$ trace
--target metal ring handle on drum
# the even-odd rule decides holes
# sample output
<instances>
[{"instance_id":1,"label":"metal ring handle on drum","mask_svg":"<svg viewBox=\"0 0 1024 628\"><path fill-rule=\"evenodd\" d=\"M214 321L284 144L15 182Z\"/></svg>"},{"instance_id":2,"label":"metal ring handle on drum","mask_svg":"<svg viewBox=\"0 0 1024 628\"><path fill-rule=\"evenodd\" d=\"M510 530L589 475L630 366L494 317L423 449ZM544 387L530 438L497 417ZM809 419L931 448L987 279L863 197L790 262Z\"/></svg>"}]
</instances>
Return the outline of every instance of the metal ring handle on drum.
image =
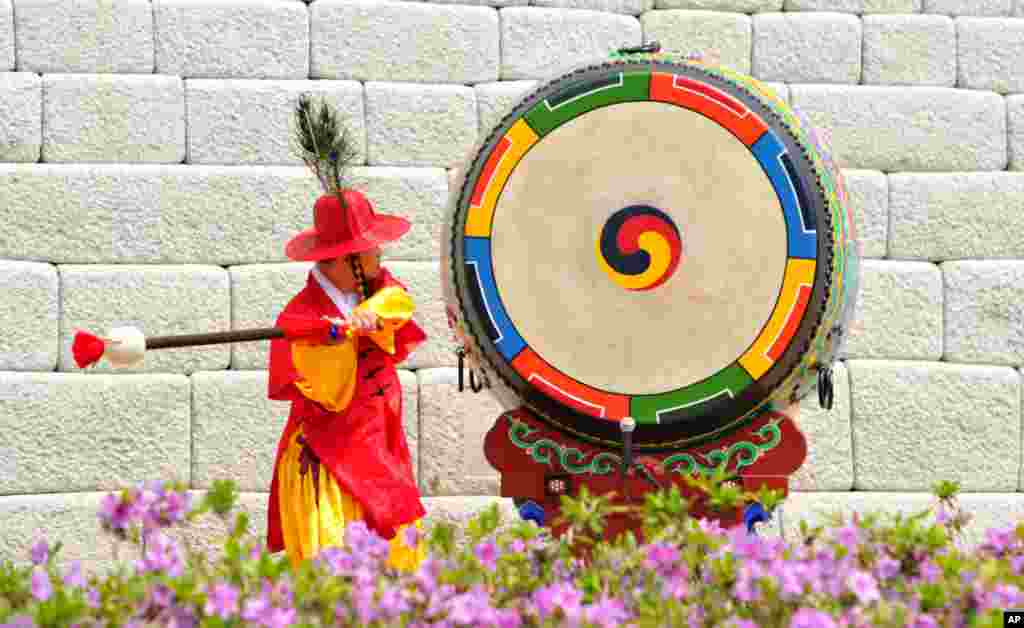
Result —
<instances>
[{"instance_id":1,"label":"metal ring handle on drum","mask_svg":"<svg viewBox=\"0 0 1024 628\"><path fill-rule=\"evenodd\" d=\"M832 410L834 399L834 389L832 375L832 369L829 367L820 367L818 371L818 379L817 383L819 402L820 406L826 410Z\"/></svg>"}]
</instances>

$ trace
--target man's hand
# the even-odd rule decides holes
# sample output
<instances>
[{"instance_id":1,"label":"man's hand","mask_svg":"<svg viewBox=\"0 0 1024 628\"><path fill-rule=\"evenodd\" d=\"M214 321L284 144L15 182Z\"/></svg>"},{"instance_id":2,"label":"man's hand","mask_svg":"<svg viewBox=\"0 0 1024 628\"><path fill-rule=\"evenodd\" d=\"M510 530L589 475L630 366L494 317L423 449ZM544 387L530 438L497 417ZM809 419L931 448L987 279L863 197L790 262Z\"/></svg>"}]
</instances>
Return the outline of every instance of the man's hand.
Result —
<instances>
[{"instance_id":1,"label":"man's hand","mask_svg":"<svg viewBox=\"0 0 1024 628\"><path fill-rule=\"evenodd\" d=\"M350 323L353 328L358 331L374 331L380 329L380 322L378 316L373 312L366 310L354 310L350 317Z\"/></svg>"}]
</instances>

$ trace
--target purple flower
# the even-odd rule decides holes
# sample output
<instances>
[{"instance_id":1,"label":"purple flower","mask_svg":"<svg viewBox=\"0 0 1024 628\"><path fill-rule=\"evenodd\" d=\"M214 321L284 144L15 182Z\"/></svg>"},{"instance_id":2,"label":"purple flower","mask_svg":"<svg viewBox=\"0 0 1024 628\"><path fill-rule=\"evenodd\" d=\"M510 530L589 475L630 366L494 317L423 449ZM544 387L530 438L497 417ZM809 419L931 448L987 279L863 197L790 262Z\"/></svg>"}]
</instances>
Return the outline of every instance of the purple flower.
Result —
<instances>
[{"instance_id":1,"label":"purple flower","mask_svg":"<svg viewBox=\"0 0 1024 628\"><path fill-rule=\"evenodd\" d=\"M184 569L184 562L181 557L176 543L169 537L160 533L152 533L147 536L146 552L143 559L136 562L136 568L140 573L153 572L163 572L175 577L180 576Z\"/></svg>"},{"instance_id":2,"label":"purple flower","mask_svg":"<svg viewBox=\"0 0 1024 628\"><path fill-rule=\"evenodd\" d=\"M909 624L908 628L939 628L939 624L934 618L927 614L922 614L914 617L913 621Z\"/></svg>"},{"instance_id":3,"label":"purple flower","mask_svg":"<svg viewBox=\"0 0 1024 628\"><path fill-rule=\"evenodd\" d=\"M733 617L728 620L730 628L759 628L757 624L753 620L744 619Z\"/></svg>"},{"instance_id":4,"label":"purple flower","mask_svg":"<svg viewBox=\"0 0 1024 628\"><path fill-rule=\"evenodd\" d=\"M895 577L900 571L901 566L899 561L898 561L886 555L878 559L875 566L875 575L881 580L886 580Z\"/></svg>"},{"instance_id":5,"label":"purple flower","mask_svg":"<svg viewBox=\"0 0 1024 628\"><path fill-rule=\"evenodd\" d=\"M415 548L418 544L420 536L420 532L415 525L408 525L403 531L403 540L406 545L411 548Z\"/></svg>"},{"instance_id":6,"label":"purple flower","mask_svg":"<svg viewBox=\"0 0 1024 628\"><path fill-rule=\"evenodd\" d=\"M624 624L630 617L621 600L605 597L603 597L595 603L587 607L585 611L585 617L586 621L601 628L612 628Z\"/></svg>"},{"instance_id":7,"label":"purple flower","mask_svg":"<svg viewBox=\"0 0 1024 628\"><path fill-rule=\"evenodd\" d=\"M681 559L678 549L666 543L657 543L647 546L647 550L643 565L646 568L661 573L670 568Z\"/></svg>"},{"instance_id":8,"label":"purple flower","mask_svg":"<svg viewBox=\"0 0 1024 628\"><path fill-rule=\"evenodd\" d=\"M935 563L930 560L928 560L921 564L919 569L921 578L926 582L931 583L937 583L942 573L942 571Z\"/></svg>"},{"instance_id":9,"label":"purple flower","mask_svg":"<svg viewBox=\"0 0 1024 628\"><path fill-rule=\"evenodd\" d=\"M526 544L522 540L518 539L514 539L509 545L509 550L513 553L518 554L523 554L526 550Z\"/></svg>"},{"instance_id":10,"label":"purple flower","mask_svg":"<svg viewBox=\"0 0 1024 628\"><path fill-rule=\"evenodd\" d=\"M101 601L101 597L97 589L93 588L87 592L86 597L87 603L90 608L97 609L100 607Z\"/></svg>"},{"instance_id":11,"label":"purple flower","mask_svg":"<svg viewBox=\"0 0 1024 628\"><path fill-rule=\"evenodd\" d=\"M1018 555L1011 557L1010 562L1011 568L1014 574L1021 575L1024 570L1024 555Z\"/></svg>"},{"instance_id":12,"label":"purple flower","mask_svg":"<svg viewBox=\"0 0 1024 628\"><path fill-rule=\"evenodd\" d=\"M457 624L494 624L498 621L495 609L491 606L488 594L482 586L478 585L469 591L455 596L449 602L449 619Z\"/></svg>"},{"instance_id":13,"label":"purple flower","mask_svg":"<svg viewBox=\"0 0 1024 628\"><path fill-rule=\"evenodd\" d=\"M269 598L269 592L266 586L258 597L248 599L243 606L241 617L244 621L255 623L262 623L269 614L272 607Z\"/></svg>"},{"instance_id":14,"label":"purple flower","mask_svg":"<svg viewBox=\"0 0 1024 628\"><path fill-rule=\"evenodd\" d=\"M815 609L805 608L800 608L793 616L790 624L790 628L838 628L834 619L826 613Z\"/></svg>"},{"instance_id":15,"label":"purple flower","mask_svg":"<svg viewBox=\"0 0 1024 628\"><path fill-rule=\"evenodd\" d=\"M298 613L292 608L280 608L276 607L271 609L269 613L263 621L263 625L269 628L284 628L293 624Z\"/></svg>"},{"instance_id":16,"label":"purple flower","mask_svg":"<svg viewBox=\"0 0 1024 628\"><path fill-rule=\"evenodd\" d=\"M63 581L66 586L74 588L84 588L86 583L82 573L80 561L75 560L69 567Z\"/></svg>"},{"instance_id":17,"label":"purple flower","mask_svg":"<svg viewBox=\"0 0 1024 628\"><path fill-rule=\"evenodd\" d=\"M40 601L45 601L50 598L53 592L52 586L49 575L46 571L38 567L33 570L31 581L31 591L34 598Z\"/></svg>"},{"instance_id":18,"label":"purple flower","mask_svg":"<svg viewBox=\"0 0 1024 628\"><path fill-rule=\"evenodd\" d=\"M562 610L569 619L579 615L581 609L580 605L583 595L568 582L560 582L539 589L533 593L533 601L543 619L552 615L558 610Z\"/></svg>"},{"instance_id":19,"label":"purple flower","mask_svg":"<svg viewBox=\"0 0 1024 628\"><path fill-rule=\"evenodd\" d=\"M497 628L520 628L523 622L519 613L513 609L503 608L496 611L497 618L496 623Z\"/></svg>"},{"instance_id":20,"label":"purple flower","mask_svg":"<svg viewBox=\"0 0 1024 628\"><path fill-rule=\"evenodd\" d=\"M5 624L0 625L0 628L36 628L36 625L34 621L30 616L24 615L20 615L15 617Z\"/></svg>"},{"instance_id":21,"label":"purple flower","mask_svg":"<svg viewBox=\"0 0 1024 628\"><path fill-rule=\"evenodd\" d=\"M488 540L477 545L474 551L474 554L483 567L490 572L495 571L498 554L498 546L492 541Z\"/></svg>"},{"instance_id":22,"label":"purple flower","mask_svg":"<svg viewBox=\"0 0 1024 628\"><path fill-rule=\"evenodd\" d=\"M865 571L857 570L852 573L848 578L848 585L850 589L858 598L862 604L867 604L880 599L880 592L874 577Z\"/></svg>"},{"instance_id":23,"label":"purple flower","mask_svg":"<svg viewBox=\"0 0 1024 628\"><path fill-rule=\"evenodd\" d=\"M991 549L997 553L1001 553L1007 549L1013 541L1014 533L1014 528L994 528L986 530L986 543Z\"/></svg>"},{"instance_id":24,"label":"purple flower","mask_svg":"<svg viewBox=\"0 0 1024 628\"><path fill-rule=\"evenodd\" d=\"M228 619L234 614L238 612L239 600L239 591L229 584L219 583L212 587L208 595L204 610L207 615L214 615L224 619Z\"/></svg>"},{"instance_id":25,"label":"purple flower","mask_svg":"<svg viewBox=\"0 0 1024 628\"><path fill-rule=\"evenodd\" d=\"M49 555L49 548L45 539L40 539L30 549L31 562L36 565L42 565L47 562Z\"/></svg>"},{"instance_id":26,"label":"purple flower","mask_svg":"<svg viewBox=\"0 0 1024 628\"><path fill-rule=\"evenodd\" d=\"M396 587L387 587L380 595L378 602L378 606L381 612L387 619L398 618L401 614L409 611L411 607L403 594L401 589Z\"/></svg>"}]
</instances>

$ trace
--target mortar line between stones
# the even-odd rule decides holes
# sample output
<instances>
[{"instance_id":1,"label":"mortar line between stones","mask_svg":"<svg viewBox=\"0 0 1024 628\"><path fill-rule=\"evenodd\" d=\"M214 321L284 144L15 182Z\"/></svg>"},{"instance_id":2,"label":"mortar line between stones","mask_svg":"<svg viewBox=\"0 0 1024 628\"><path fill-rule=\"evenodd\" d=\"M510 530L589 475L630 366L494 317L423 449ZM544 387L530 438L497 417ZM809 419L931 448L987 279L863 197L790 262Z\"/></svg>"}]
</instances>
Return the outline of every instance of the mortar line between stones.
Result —
<instances>
[{"instance_id":1,"label":"mortar line between stones","mask_svg":"<svg viewBox=\"0 0 1024 628\"><path fill-rule=\"evenodd\" d=\"M153 55L152 62L153 73L158 75L157 58L157 48L158 44L157 39L157 4L158 0L150 0L150 4L152 31Z\"/></svg>"},{"instance_id":2,"label":"mortar line between stones","mask_svg":"<svg viewBox=\"0 0 1024 628\"><path fill-rule=\"evenodd\" d=\"M17 15L16 8L14 0L11 0L12 35L13 39L12 45L14 57L13 71L16 72L21 71L20 57L19 53L18 38Z\"/></svg>"},{"instance_id":3,"label":"mortar line between stones","mask_svg":"<svg viewBox=\"0 0 1024 628\"><path fill-rule=\"evenodd\" d=\"M850 431L851 465L851 486L849 490L852 492L857 490L857 482L858 474L857 470L856 437L855 422L854 385L854 379L852 370L848 358L844 362L846 378L847 378L849 411Z\"/></svg>"}]
</instances>

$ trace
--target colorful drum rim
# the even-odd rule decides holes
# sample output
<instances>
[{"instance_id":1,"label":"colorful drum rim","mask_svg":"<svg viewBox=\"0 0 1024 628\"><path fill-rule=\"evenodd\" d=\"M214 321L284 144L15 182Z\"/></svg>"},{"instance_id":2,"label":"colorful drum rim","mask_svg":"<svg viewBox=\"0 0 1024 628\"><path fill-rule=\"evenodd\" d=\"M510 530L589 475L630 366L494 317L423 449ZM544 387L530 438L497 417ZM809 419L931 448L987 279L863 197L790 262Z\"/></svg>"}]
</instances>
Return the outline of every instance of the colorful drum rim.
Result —
<instances>
[{"instance_id":1,"label":"colorful drum rim","mask_svg":"<svg viewBox=\"0 0 1024 628\"><path fill-rule=\"evenodd\" d=\"M755 411L774 401L780 388L796 384L795 371L819 334L826 309L835 309L837 299L829 293L833 272L835 242L824 233L844 239L847 225L834 225L835 195L824 189L820 177L823 169L792 136L794 120L786 120L741 85L696 64L665 61L628 61L591 65L589 78L578 71L540 86L498 125L471 162L456 208L451 233L451 271L464 321L475 342L492 365L506 365L511 372L496 367L497 374L535 411L558 428L585 439L610 444L620 442L618 421L629 415L638 423L634 441L645 450L698 444L740 427ZM517 165L532 147L561 125L594 109L639 101L655 101L689 109L719 124L746 146L768 177L781 205L786 226L787 252L784 280L772 314L755 341L735 362L703 381L661 394L626 395L598 390L561 373L530 348L517 331L504 306L495 281L490 250L492 219L502 191Z\"/></svg>"}]
</instances>

